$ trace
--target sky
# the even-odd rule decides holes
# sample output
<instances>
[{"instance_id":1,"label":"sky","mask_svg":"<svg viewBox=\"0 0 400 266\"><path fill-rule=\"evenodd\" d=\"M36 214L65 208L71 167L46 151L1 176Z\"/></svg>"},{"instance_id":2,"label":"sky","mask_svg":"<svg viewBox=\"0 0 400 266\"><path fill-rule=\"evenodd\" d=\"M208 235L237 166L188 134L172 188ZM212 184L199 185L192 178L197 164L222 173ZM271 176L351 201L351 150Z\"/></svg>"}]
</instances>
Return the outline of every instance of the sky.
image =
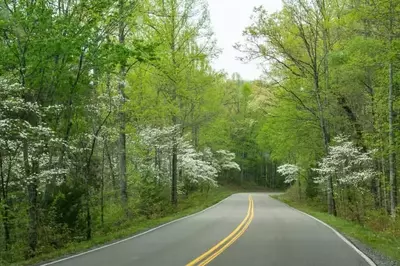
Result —
<instances>
[{"instance_id":1,"label":"sky","mask_svg":"<svg viewBox=\"0 0 400 266\"><path fill-rule=\"evenodd\" d=\"M213 67L218 70L225 70L227 73L231 74L235 72L239 73L242 78L246 80L253 80L259 78L262 72L255 61L245 64L236 59L241 53L233 48L234 43L243 41L242 33L245 27L249 26L251 22L250 18L254 7L262 5L270 12L273 12L277 10L281 7L281 0L208 0L211 18L212 27L218 42L217 44L220 49L222 49L222 53L213 63Z\"/></svg>"}]
</instances>

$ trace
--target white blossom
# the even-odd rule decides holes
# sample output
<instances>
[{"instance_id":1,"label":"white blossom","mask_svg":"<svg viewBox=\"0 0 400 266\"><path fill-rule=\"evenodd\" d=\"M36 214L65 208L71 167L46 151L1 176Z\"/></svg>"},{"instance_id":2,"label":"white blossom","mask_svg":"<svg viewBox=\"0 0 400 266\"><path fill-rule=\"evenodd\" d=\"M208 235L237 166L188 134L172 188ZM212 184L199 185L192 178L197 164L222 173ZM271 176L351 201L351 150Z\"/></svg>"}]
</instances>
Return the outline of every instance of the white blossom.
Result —
<instances>
[{"instance_id":1,"label":"white blossom","mask_svg":"<svg viewBox=\"0 0 400 266\"><path fill-rule=\"evenodd\" d=\"M205 182L213 185L217 185L216 179L221 171L233 169L240 170L239 165L234 162L235 154L228 151L222 150L213 153L211 149L207 147L202 151L197 151L191 143L181 136L181 129L179 125L177 126L160 128L150 127L146 127L138 130L137 138L134 143L143 147L143 151L135 153L135 162L138 167L139 172L146 173L152 172L158 178L170 178L169 171L169 165L172 154L172 148L174 144L177 145L178 153L178 170L189 181L195 183ZM156 151L162 158L156 167L154 158Z\"/></svg>"},{"instance_id":2,"label":"white blossom","mask_svg":"<svg viewBox=\"0 0 400 266\"><path fill-rule=\"evenodd\" d=\"M291 164L285 164L278 167L277 172L284 176L285 178L285 183L289 183L289 184L295 181L297 181L300 169L298 166Z\"/></svg>"},{"instance_id":3,"label":"white blossom","mask_svg":"<svg viewBox=\"0 0 400 266\"><path fill-rule=\"evenodd\" d=\"M216 151L216 153L217 161L221 170L235 170L239 171L241 170L240 167L234 160L236 156L235 154L229 151L225 150L220 150Z\"/></svg>"},{"instance_id":4,"label":"white blossom","mask_svg":"<svg viewBox=\"0 0 400 266\"><path fill-rule=\"evenodd\" d=\"M57 161L52 159L52 155L62 147L66 147L66 143L61 139L57 137L54 131L43 122L44 113L59 109L59 107L52 108L48 107L45 108L40 106L35 102L25 101L24 95L29 91L18 84L11 84L6 80L0 77L0 149L4 158L3 173L7 173L6 179L14 186L23 186L35 181L40 189L56 176L67 174L67 168L62 166L58 165ZM35 172L27 177L25 169L29 167L29 173L35 163ZM27 115L34 118L30 120L26 119Z\"/></svg>"},{"instance_id":5,"label":"white blossom","mask_svg":"<svg viewBox=\"0 0 400 266\"><path fill-rule=\"evenodd\" d=\"M360 147L355 146L353 142L349 141L348 137L343 136L339 136L334 139L335 145L329 147L329 151L326 157L323 158L322 161L318 163L318 168L312 169L320 175L315 180L316 183L326 183L329 177L336 178L337 182L342 185L352 185L357 187L362 183L371 179L376 174L373 170L372 159L371 152L363 152Z\"/></svg>"}]
</instances>

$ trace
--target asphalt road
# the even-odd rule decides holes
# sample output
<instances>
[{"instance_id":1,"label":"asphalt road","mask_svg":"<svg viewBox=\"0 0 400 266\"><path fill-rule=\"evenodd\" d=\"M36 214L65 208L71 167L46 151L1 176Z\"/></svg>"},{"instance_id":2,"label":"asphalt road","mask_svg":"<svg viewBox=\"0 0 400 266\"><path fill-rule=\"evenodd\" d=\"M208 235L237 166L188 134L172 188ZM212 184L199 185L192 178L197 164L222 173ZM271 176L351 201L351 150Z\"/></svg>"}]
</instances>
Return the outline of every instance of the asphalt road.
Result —
<instances>
[{"instance_id":1,"label":"asphalt road","mask_svg":"<svg viewBox=\"0 0 400 266\"><path fill-rule=\"evenodd\" d=\"M247 219L249 226L235 241L220 254L211 260L207 265L218 266L259 266L263 265L278 266L311 266L315 265L328 266L336 266L369 265L365 259L330 229L321 223L295 210L263 193L252 193L254 216ZM167 225L153 231L111 246L64 260L44 265L67 266L152 266L158 265L171 266L186 265L207 251L232 233L245 218L249 208L249 194L243 193L233 195L214 207L203 212Z\"/></svg>"}]
</instances>

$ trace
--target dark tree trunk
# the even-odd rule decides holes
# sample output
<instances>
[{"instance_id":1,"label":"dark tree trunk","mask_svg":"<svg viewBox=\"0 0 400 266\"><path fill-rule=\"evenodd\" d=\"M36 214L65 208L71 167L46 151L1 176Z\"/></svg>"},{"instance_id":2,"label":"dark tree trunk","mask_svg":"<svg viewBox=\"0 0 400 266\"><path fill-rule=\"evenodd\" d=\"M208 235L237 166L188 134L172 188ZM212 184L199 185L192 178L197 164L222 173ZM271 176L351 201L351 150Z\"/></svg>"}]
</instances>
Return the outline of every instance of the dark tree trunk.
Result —
<instances>
[{"instance_id":1,"label":"dark tree trunk","mask_svg":"<svg viewBox=\"0 0 400 266\"><path fill-rule=\"evenodd\" d=\"M176 206L178 202L177 195L177 145L173 143L172 165L172 179L171 198L171 203Z\"/></svg>"},{"instance_id":2,"label":"dark tree trunk","mask_svg":"<svg viewBox=\"0 0 400 266\"><path fill-rule=\"evenodd\" d=\"M174 134L173 138L172 155L172 170L171 189L171 203L176 207L178 203L177 186L178 169L177 168L178 159L177 154L178 156L178 151L177 142L175 134ZM173 124L176 125L177 121L177 119L175 115L173 118Z\"/></svg>"},{"instance_id":3,"label":"dark tree trunk","mask_svg":"<svg viewBox=\"0 0 400 266\"><path fill-rule=\"evenodd\" d=\"M91 217L90 202L90 196L88 192L87 191L86 198L85 206L86 208L86 240L90 240L92 237L92 221Z\"/></svg>"},{"instance_id":4,"label":"dark tree trunk","mask_svg":"<svg viewBox=\"0 0 400 266\"><path fill-rule=\"evenodd\" d=\"M391 62L389 65L389 98L388 102L389 108L389 171L390 193L390 212L392 217L396 216L397 197L396 162L395 142L394 127L394 115L393 104L394 100L393 91L393 66Z\"/></svg>"},{"instance_id":5,"label":"dark tree trunk","mask_svg":"<svg viewBox=\"0 0 400 266\"><path fill-rule=\"evenodd\" d=\"M382 155L381 159L382 177L381 175L382 191L382 198L383 208L388 212L386 213L390 213L390 204L388 204L387 178L387 172L385 159Z\"/></svg>"},{"instance_id":6,"label":"dark tree trunk","mask_svg":"<svg viewBox=\"0 0 400 266\"><path fill-rule=\"evenodd\" d=\"M37 220L37 178L33 177L33 173L36 173L37 163L32 162L32 169L29 162L29 153L28 148L29 150L28 142L25 140L23 144L23 156L25 172L26 177L30 179L27 187L29 208L28 209L29 216L28 233L28 243L30 250L28 256L31 257L35 256L37 245L38 240L37 225L38 227Z\"/></svg>"},{"instance_id":7,"label":"dark tree trunk","mask_svg":"<svg viewBox=\"0 0 400 266\"><path fill-rule=\"evenodd\" d=\"M5 202L2 215L3 217L4 238L5 243L4 248L5 251L8 251L11 243L10 227L9 218L9 202L5 201Z\"/></svg>"},{"instance_id":8,"label":"dark tree trunk","mask_svg":"<svg viewBox=\"0 0 400 266\"><path fill-rule=\"evenodd\" d=\"M119 115L120 130L119 133L119 154L120 158L119 162L120 172L120 189L122 205L124 209L127 216L128 216L128 202L127 183L126 168L127 170L126 161L126 115L124 109L126 98L125 91L126 63L124 58L121 63L120 77L120 81L118 87L121 99ZM123 45L125 44L125 33L126 24L124 20L124 14L127 12L124 10L125 6L125 0L119 0L119 17L120 15L119 31L118 35L120 44Z\"/></svg>"},{"instance_id":9,"label":"dark tree trunk","mask_svg":"<svg viewBox=\"0 0 400 266\"><path fill-rule=\"evenodd\" d=\"M361 125L358 121L356 115L351 108L347 103L346 99L344 96L340 96L338 100L339 105L341 106L345 113L347 117L353 126L356 136L356 142L357 146L361 147L362 151L366 152L367 150L363 140L363 130Z\"/></svg>"},{"instance_id":10,"label":"dark tree trunk","mask_svg":"<svg viewBox=\"0 0 400 266\"><path fill-rule=\"evenodd\" d=\"M195 148L196 149L198 148L199 136L199 127L198 125L194 125L193 127L192 125L192 131L193 145Z\"/></svg>"},{"instance_id":11,"label":"dark tree trunk","mask_svg":"<svg viewBox=\"0 0 400 266\"><path fill-rule=\"evenodd\" d=\"M2 214L3 218L4 238L5 244L4 248L7 252L10 244L11 237L10 239L10 234L9 213L9 205L10 203L8 199L8 185L9 175L8 173L6 178L5 176L7 175L3 172L3 157L1 153L0 154L0 173L1 189L0 204L2 201L4 202L3 207Z\"/></svg>"},{"instance_id":12,"label":"dark tree trunk","mask_svg":"<svg viewBox=\"0 0 400 266\"><path fill-rule=\"evenodd\" d=\"M112 161L112 155L110 153L107 142L105 142L105 147L107 155L108 162L109 164L110 172L112 183L113 190L115 191L115 199L118 199L118 191L117 187L116 180L114 172L114 169Z\"/></svg>"},{"instance_id":13,"label":"dark tree trunk","mask_svg":"<svg viewBox=\"0 0 400 266\"><path fill-rule=\"evenodd\" d=\"M38 239L37 226L38 228L37 217L37 185L36 180L30 182L28 186L28 190L29 210L29 220L28 237L28 241L30 249L30 256L34 256L36 252L37 245Z\"/></svg>"},{"instance_id":14,"label":"dark tree trunk","mask_svg":"<svg viewBox=\"0 0 400 266\"><path fill-rule=\"evenodd\" d=\"M395 149L396 141L395 143L394 124L394 107L393 109L394 101L394 95L393 86L394 72L393 59L390 58L389 61L388 86L388 111L389 133L389 174L390 196L390 212L392 217L395 218L396 214L397 198L397 191L396 168L396 153ZM389 5L389 17L388 15L389 23L388 35L389 47L389 52L392 52L392 45L394 35L393 31L394 25L393 27L395 17L394 12L393 0L390 0Z\"/></svg>"},{"instance_id":15,"label":"dark tree trunk","mask_svg":"<svg viewBox=\"0 0 400 266\"><path fill-rule=\"evenodd\" d=\"M105 158L105 147L103 147L102 157L101 176L101 225L104 226L104 176Z\"/></svg>"}]
</instances>

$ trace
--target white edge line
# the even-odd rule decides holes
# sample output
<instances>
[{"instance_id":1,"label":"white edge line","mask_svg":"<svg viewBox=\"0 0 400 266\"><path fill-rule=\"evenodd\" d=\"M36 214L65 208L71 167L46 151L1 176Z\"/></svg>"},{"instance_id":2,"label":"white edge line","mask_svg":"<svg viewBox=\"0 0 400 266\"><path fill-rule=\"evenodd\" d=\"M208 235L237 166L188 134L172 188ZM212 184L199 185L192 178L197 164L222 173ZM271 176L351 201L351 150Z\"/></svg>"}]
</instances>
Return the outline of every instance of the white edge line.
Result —
<instances>
[{"instance_id":1,"label":"white edge line","mask_svg":"<svg viewBox=\"0 0 400 266\"><path fill-rule=\"evenodd\" d=\"M324 222L313 216L297 209L279 200L278 201L286 205L290 208L311 218L319 222L330 229L342 240L358 253L370 266L377 266L371 259L360 250L352 243L336 230L332 227ZM275 200L277 199L272 198Z\"/></svg>"},{"instance_id":2,"label":"white edge line","mask_svg":"<svg viewBox=\"0 0 400 266\"><path fill-rule=\"evenodd\" d=\"M191 217L202 213L208 210L213 208L222 203L232 196L235 194L233 194L213 205L205 209L195 213L185 216L169 222L148 230L146 231L132 236L112 243L101 246L97 248L91 249L87 251L70 256L54 261L42 264L38 264L41 266L46 266L51 265L71 259L81 256L103 249L125 242L138 237L146 234L161 228L171 224Z\"/></svg>"}]
</instances>

